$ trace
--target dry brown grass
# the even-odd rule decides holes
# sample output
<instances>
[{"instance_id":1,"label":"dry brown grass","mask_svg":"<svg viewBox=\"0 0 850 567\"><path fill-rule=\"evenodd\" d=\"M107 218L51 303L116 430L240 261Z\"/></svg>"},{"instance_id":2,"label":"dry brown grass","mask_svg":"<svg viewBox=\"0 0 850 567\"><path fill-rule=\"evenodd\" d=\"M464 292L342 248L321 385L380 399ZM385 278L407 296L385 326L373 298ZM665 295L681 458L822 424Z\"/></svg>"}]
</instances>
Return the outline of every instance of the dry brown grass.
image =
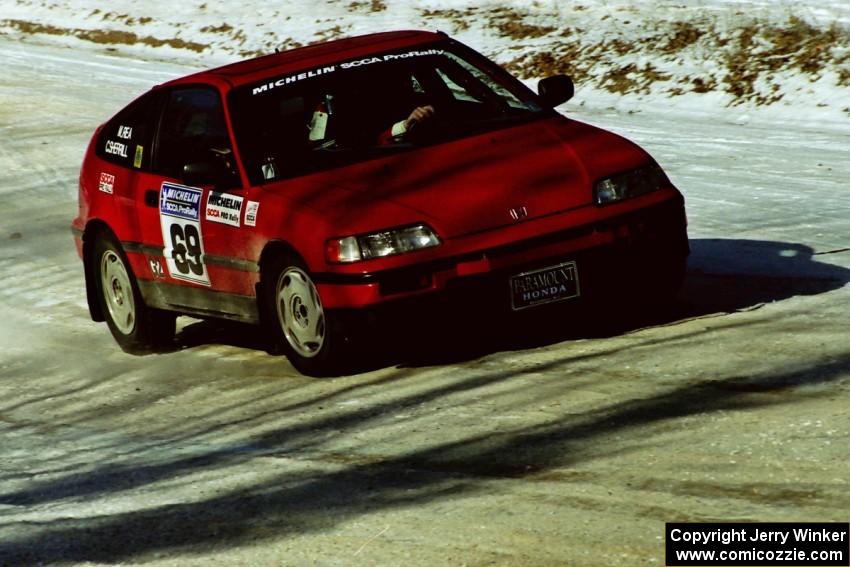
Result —
<instances>
[{"instance_id":1,"label":"dry brown grass","mask_svg":"<svg viewBox=\"0 0 850 567\"><path fill-rule=\"evenodd\" d=\"M762 26L751 24L742 28L730 44L724 60L728 72L723 81L725 91L733 95L737 102L752 101L758 104L771 104L781 98L780 87L776 75L783 71L795 71L809 76L811 80L817 80L827 66L840 63L840 59L833 54L833 48L839 46L850 47L850 33L834 24L826 29L817 28L797 17L790 17L785 26Z\"/></svg>"},{"instance_id":2,"label":"dry brown grass","mask_svg":"<svg viewBox=\"0 0 850 567\"><path fill-rule=\"evenodd\" d=\"M490 25L503 37L508 37L515 40L519 40L540 37L547 35L557 30L556 27L527 24L521 21L517 21L508 19L492 19Z\"/></svg>"},{"instance_id":3,"label":"dry brown grass","mask_svg":"<svg viewBox=\"0 0 850 567\"><path fill-rule=\"evenodd\" d=\"M232 31L233 27L226 23L224 23L218 26L205 26L201 28L200 32L211 33L226 33Z\"/></svg>"},{"instance_id":4,"label":"dry brown grass","mask_svg":"<svg viewBox=\"0 0 850 567\"><path fill-rule=\"evenodd\" d=\"M308 44L310 45L317 44L344 37L345 31L340 24L316 33L316 39Z\"/></svg>"},{"instance_id":5,"label":"dry brown grass","mask_svg":"<svg viewBox=\"0 0 850 567\"><path fill-rule=\"evenodd\" d=\"M428 19L442 19L447 20L452 24L454 33L460 32L469 29L469 22L476 14L478 9L474 7L469 7L463 10L453 9L448 9L422 10L420 13L423 18Z\"/></svg>"},{"instance_id":6,"label":"dry brown grass","mask_svg":"<svg viewBox=\"0 0 850 567\"><path fill-rule=\"evenodd\" d=\"M615 39L592 46L590 49L598 53L613 53L620 57L629 54L639 52L642 48L641 44L635 42L627 41L620 39Z\"/></svg>"},{"instance_id":7,"label":"dry brown grass","mask_svg":"<svg viewBox=\"0 0 850 567\"><path fill-rule=\"evenodd\" d=\"M243 58L248 59L259 57L270 54L273 50L269 51L255 50L245 49L247 50L240 50L238 53L239 56Z\"/></svg>"},{"instance_id":8,"label":"dry brown grass","mask_svg":"<svg viewBox=\"0 0 850 567\"><path fill-rule=\"evenodd\" d=\"M597 39L579 28L558 29L545 21L545 15L515 8L470 6L462 9L420 10L421 18L450 21L454 32L465 31L475 24L489 29L497 35L512 40L495 58L504 61L513 50L522 54L504 62L504 67L524 79L539 78L555 74L569 74L580 84L589 84L618 94L647 93L656 85L671 96L722 91L730 95L732 103L770 104L782 98L783 73L800 74L816 82L828 69L839 86L850 87L850 31L835 24L827 28L817 27L797 17L790 17L783 23L769 23L746 20L729 29L720 29L718 23L708 19L656 23L635 40L612 33ZM64 28L20 20L2 20L0 26L26 33L70 36L101 44L167 46L201 52L210 45L176 38L158 38L121 30L91 30ZM225 23L202 27L201 32L227 35L229 45L242 56L260 55L260 51L242 48L247 42L246 34ZM129 26L150 23L150 17L134 18L124 14L95 9L88 16ZM354 0L346 5L349 11L380 12L388 8L383 0ZM349 30L333 20L327 20L329 27L316 34L313 44L341 37ZM293 48L302 45L290 39L279 45L273 36L266 44L270 50ZM703 72L680 66L685 62L711 62ZM546 48L530 48L526 40L546 37Z\"/></svg>"},{"instance_id":9,"label":"dry brown grass","mask_svg":"<svg viewBox=\"0 0 850 567\"><path fill-rule=\"evenodd\" d=\"M420 13L424 19L442 19L450 21L455 32L462 31L469 29L471 21L479 16L483 16L486 27L493 29L500 37L507 37L517 41L544 36L557 31L557 27L534 24L526 22L527 15L515 9L506 7L497 7L485 10L477 7L468 7L462 10L458 9L449 9L421 10Z\"/></svg>"},{"instance_id":10,"label":"dry brown grass","mask_svg":"<svg viewBox=\"0 0 850 567\"><path fill-rule=\"evenodd\" d=\"M107 12L102 14L100 19L103 21L111 21L123 23L127 25L143 25L153 21L153 17L132 17L127 14L122 14L114 12ZM100 9L96 9L89 14L93 16L101 13Z\"/></svg>"},{"instance_id":11,"label":"dry brown grass","mask_svg":"<svg viewBox=\"0 0 850 567\"><path fill-rule=\"evenodd\" d=\"M69 36L99 44L125 45L142 44L154 47L168 46L179 49L185 49L196 52L201 52L209 47L208 45L175 38L162 39L149 36L140 36L132 32L120 30L91 30L67 28L62 28L50 25L30 22L21 20L1 20L0 25L12 28L27 34L42 34L62 36Z\"/></svg>"},{"instance_id":12,"label":"dry brown grass","mask_svg":"<svg viewBox=\"0 0 850 567\"><path fill-rule=\"evenodd\" d=\"M350 12L362 11L377 12L385 11L387 8L386 4L381 0L372 0L370 1L354 1L347 5L347 10Z\"/></svg>"},{"instance_id":13,"label":"dry brown grass","mask_svg":"<svg viewBox=\"0 0 850 567\"><path fill-rule=\"evenodd\" d=\"M527 54L519 57L503 65L508 71L524 79L541 78L557 74L564 74L569 75L577 82L582 82L589 77L589 65L587 61L579 56L583 48L580 43L572 42L570 43L561 43L553 47L550 51Z\"/></svg>"},{"instance_id":14,"label":"dry brown grass","mask_svg":"<svg viewBox=\"0 0 850 567\"><path fill-rule=\"evenodd\" d=\"M799 18L791 17L788 22L788 26L784 28L768 28L765 32L766 39L771 42L772 48L765 55L767 61L787 59L791 66L809 74L819 73L831 58L831 48L843 42L847 44L848 36L835 24L824 30L812 26Z\"/></svg>"},{"instance_id":15,"label":"dry brown grass","mask_svg":"<svg viewBox=\"0 0 850 567\"><path fill-rule=\"evenodd\" d=\"M665 42L657 48L661 53L670 54L675 54L691 46L696 43L710 31L700 27L690 22L674 22L672 32L668 37L666 34L660 37Z\"/></svg>"},{"instance_id":16,"label":"dry brown grass","mask_svg":"<svg viewBox=\"0 0 850 567\"><path fill-rule=\"evenodd\" d=\"M713 92L718 89L718 84L716 78L710 77L706 79L701 77L695 77L689 82L693 85L692 92L701 93Z\"/></svg>"},{"instance_id":17,"label":"dry brown grass","mask_svg":"<svg viewBox=\"0 0 850 567\"><path fill-rule=\"evenodd\" d=\"M656 67L649 63L639 68L634 62L611 70L604 74L599 85L611 92L622 94L637 93L649 93L653 84L658 82L671 80L671 76L660 71Z\"/></svg>"},{"instance_id":18,"label":"dry brown grass","mask_svg":"<svg viewBox=\"0 0 850 567\"><path fill-rule=\"evenodd\" d=\"M783 98L781 73L797 73L817 81L826 69L835 69L839 86L850 86L850 31L835 25L825 28L818 28L798 18L792 17L782 24L767 24L751 21L723 34L710 22L676 22L658 27L636 41L616 37L594 42L584 39L580 29L566 29L560 35L571 38L569 42L556 44L547 52L527 53L506 63L506 68L526 79L561 73L571 74L578 83L586 82L608 91L621 94L649 92L655 83L674 82L665 92L672 96L722 91L732 96L732 104L751 102L757 105L771 104ZM663 72L657 67L666 64L674 71L679 61L694 60L714 60L720 67L710 74L693 74L685 75ZM649 55L655 64L639 65L632 60Z\"/></svg>"},{"instance_id":19,"label":"dry brown grass","mask_svg":"<svg viewBox=\"0 0 850 567\"><path fill-rule=\"evenodd\" d=\"M610 92L625 94L639 90L640 84L636 76L640 72L635 64L627 64L607 71L602 77L599 85Z\"/></svg>"},{"instance_id":20,"label":"dry brown grass","mask_svg":"<svg viewBox=\"0 0 850 567\"><path fill-rule=\"evenodd\" d=\"M510 38L517 41L532 38L538 38L549 34L557 30L557 27L531 24L525 22L526 15L514 9L505 7L499 7L488 11L487 25L496 31L500 36Z\"/></svg>"}]
</instances>

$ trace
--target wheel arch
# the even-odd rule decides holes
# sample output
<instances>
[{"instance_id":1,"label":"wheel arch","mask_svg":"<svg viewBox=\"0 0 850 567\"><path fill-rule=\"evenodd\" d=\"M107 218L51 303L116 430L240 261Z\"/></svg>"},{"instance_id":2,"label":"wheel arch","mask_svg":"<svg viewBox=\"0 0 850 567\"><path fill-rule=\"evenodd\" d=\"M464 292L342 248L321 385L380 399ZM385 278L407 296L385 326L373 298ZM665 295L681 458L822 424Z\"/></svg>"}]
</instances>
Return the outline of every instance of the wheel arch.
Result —
<instances>
[{"instance_id":1,"label":"wheel arch","mask_svg":"<svg viewBox=\"0 0 850 567\"><path fill-rule=\"evenodd\" d=\"M304 258L291 243L283 240L270 240L264 247L260 255L259 263L260 275L260 282L262 282L264 273L267 271L270 264L275 258L285 255L299 259L306 266L307 264Z\"/></svg>"},{"instance_id":2,"label":"wheel arch","mask_svg":"<svg viewBox=\"0 0 850 567\"><path fill-rule=\"evenodd\" d=\"M97 294L97 286L94 275L94 265L92 261L92 257L95 243L99 236L104 234L115 239L115 234L106 222L100 219L93 219L88 222L82 236L83 248L83 259L87 302L91 319L96 322L101 322L105 321L105 317L102 311Z\"/></svg>"}]
</instances>

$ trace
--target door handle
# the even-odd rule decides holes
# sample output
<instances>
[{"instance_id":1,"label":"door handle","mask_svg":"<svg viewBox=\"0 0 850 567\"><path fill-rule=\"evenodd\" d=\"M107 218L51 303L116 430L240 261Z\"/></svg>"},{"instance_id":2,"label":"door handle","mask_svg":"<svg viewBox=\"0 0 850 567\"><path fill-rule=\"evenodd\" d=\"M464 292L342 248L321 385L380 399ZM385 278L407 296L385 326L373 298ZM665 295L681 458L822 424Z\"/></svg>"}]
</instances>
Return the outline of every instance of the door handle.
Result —
<instances>
[{"instance_id":1,"label":"door handle","mask_svg":"<svg viewBox=\"0 0 850 567\"><path fill-rule=\"evenodd\" d=\"M159 204L159 192L154 189L147 189L144 194L144 202L146 206L156 208Z\"/></svg>"}]
</instances>

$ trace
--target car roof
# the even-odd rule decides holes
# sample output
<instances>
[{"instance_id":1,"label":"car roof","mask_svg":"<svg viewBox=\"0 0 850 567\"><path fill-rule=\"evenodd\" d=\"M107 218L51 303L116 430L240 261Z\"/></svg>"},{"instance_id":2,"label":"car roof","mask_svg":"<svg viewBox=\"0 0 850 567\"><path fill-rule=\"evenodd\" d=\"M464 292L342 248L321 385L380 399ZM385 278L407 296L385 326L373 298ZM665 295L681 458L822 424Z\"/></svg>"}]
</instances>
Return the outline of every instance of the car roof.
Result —
<instances>
[{"instance_id":1,"label":"car roof","mask_svg":"<svg viewBox=\"0 0 850 567\"><path fill-rule=\"evenodd\" d=\"M441 32L433 32L406 30L399 31L375 33L325 42L267 55L215 68L170 81L164 85L187 83L208 82L212 79L224 80L235 87L256 82L278 75L295 72L388 50L403 48L445 39L447 36Z\"/></svg>"}]
</instances>

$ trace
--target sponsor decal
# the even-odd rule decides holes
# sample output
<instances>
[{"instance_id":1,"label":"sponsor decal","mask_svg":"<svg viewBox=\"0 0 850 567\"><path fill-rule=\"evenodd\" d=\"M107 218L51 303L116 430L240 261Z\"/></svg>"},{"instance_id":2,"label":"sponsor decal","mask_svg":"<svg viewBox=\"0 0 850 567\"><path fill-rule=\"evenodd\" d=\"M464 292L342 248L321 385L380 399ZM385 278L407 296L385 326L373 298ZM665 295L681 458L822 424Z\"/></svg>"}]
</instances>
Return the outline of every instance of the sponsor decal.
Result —
<instances>
[{"instance_id":1,"label":"sponsor decal","mask_svg":"<svg viewBox=\"0 0 850 567\"><path fill-rule=\"evenodd\" d=\"M143 146L137 144L135 152L133 165L137 168L141 168L143 157Z\"/></svg>"},{"instance_id":2,"label":"sponsor decal","mask_svg":"<svg viewBox=\"0 0 850 567\"><path fill-rule=\"evenodd\" d=\"M105 153L115 155L126 158L128 157L127 150L127 145L122 143L110 140L106 140L105 149L104 148Z\"/></svg>"},{"instance_id":3,"label":"sponsor decal","mask_svg":"<svg viewBox=\"0 0 850 567\"><path fill-rule=\"evenodd\" d=\"M340 69L348 69L372 64L405 59L416 57L436 55L442 55L445 50L437 49L431 49L422 51L416 50L403 53L391 54L386 54L382 56L375 56L347 62L340 64Z\"/></svg>"},{"instance_id":4,"label":"sponsor decal","mask_svg":"<svg viewBox=\"0 0 850 567\"><path fill-rule=\"evenodd\" d=\"M240 222L243 197L227 193L220 193L212 191L208 195L205 212L205 217L208 221L239 227Z\"/></svg>"},{"instance_id":5,"label":"sponsor decal","mask_svg":"<svg viewBox=\"0 0 850 567\"><path fill-rule=\"evenodd\" d=\"M109 194L113 194L115 178L115 176L109 173L101 172L98 187L99 191Z\"/></svg>"},{"instance_id":6,"label":"sponsor decal","mask_svg":"<svg viewBox=\"0 0 850 567\"><path fill-rule=\"evenodd\" d=\"M202 189L165 182L161 185L160 198L160 218L164 247L164 255L169 274L172 278L206 285L210 285L209 275L204 262L204 255L200 216Z\"/></svg>"},{"instance_id":7,"label":"sponsor decal","mask_svg":"<svg viewBox=\"0 0 850 567\"><path fill-rule=\"evenodd\" d=\"M256 87L252 90L252 94L256 95L284 85L291 84L296 82L334 72L336 69L336 65L330 65L283 77L278 79Z\"/></svg>"},{"instance_id":8,"label":"sponsor decal","mask_svg":"<svg viewBox=\"0 0 850 567\"><path fill-rule=\"evenodd\" d=\"M162 185L160 195L160 214L196 221L200 220L200 202L202 193L201 189L195 188L164 182Z\"/></svg>"},{"instance_id":9,"label":"sponsor decal","mask_svg":"<svg viewBox=\"0 0 850 567\"><path fill-rule=\"evenodd\" d=\"M107 140L104 149L105 153L119 156L124 158L128 158L128 144L132 136L133 129L129 126L119 125L115 135L122 140L126 140L128 142L109 140Z\"/></svg>"},{"instance_id":10,"label":"sponsor decal","mask_svg":"<svg viewBox=\"0 0 850 567\"><path fill-rule=\"evenodd\" d=\"M164 277L165 275L164 269L159 258L149 257L148 260L151 272L155 278L159 279Z\"/></svg>"},{"instance_id":11,"label":"sponsor decal","mask_svg":"<svg viewBox=\"0 0 850 567\"><path fill-rule=\"evenodd\" d=\"M335 65L326 66L282 77L277 79L255 87L252 90L252 95L256 95L268 92L278 87L286 85L327 74L333 73L338 69L349 69L373 64L424 56L439 55L443 54L445 50L439 49L430 49L428 50L414 50L402 53L387 54L378 56L372 56Z\"/></svg>"},{"instance_id":12,"label":"sponsor decal","mask_svg":"<svg viewBox=\"0 0 850 567\"><path fill-rule=\"evenodd\" d=\"M245 213L245 217L244 224L247 226L256 226L256 222L260 203L256 201L248 201L246 205Z\"/></svg>"}]
</instances>

